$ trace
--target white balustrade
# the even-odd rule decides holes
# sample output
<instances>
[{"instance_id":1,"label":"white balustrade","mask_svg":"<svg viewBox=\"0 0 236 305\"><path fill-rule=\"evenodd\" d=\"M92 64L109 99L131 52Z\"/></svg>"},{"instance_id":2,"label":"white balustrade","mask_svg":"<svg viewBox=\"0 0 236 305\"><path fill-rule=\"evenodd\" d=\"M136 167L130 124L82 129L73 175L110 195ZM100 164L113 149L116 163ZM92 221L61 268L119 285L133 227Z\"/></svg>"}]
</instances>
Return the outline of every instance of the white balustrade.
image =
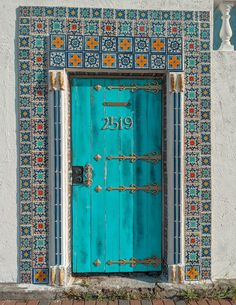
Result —
<instances>
[{"instance_id":1,"label":"white balustrade","mask_svg":"<svg viewBox=\"0 0 236 305\"><path fill-rule=\"evenodd\" d=\"M221 44L220 48L218 49L221 51L232 51L234 50L234 46L231 44L230 40L232 36L232 31L231 26L229 21L230 19L230 12L235 3L235 1L222 1L219 6L219 8L222 14L221 18L222 20L222 24L220 32Z\"/></svg>"}]
</instances>

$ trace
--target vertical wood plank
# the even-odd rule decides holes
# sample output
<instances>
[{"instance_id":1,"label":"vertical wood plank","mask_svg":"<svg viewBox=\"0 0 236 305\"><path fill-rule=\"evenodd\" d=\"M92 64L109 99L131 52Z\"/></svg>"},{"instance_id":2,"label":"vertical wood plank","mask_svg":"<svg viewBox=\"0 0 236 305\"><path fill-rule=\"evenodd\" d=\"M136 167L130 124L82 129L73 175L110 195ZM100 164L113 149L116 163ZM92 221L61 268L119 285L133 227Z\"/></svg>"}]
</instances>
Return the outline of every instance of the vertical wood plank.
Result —
<instances>
[{"instance_id":1,"label":"vertical wood plank","mask_svg":"<svg viewBox=\"0 0 236 305\"><path fill-rule=\"evenodd\" d=\"M146 212L148 220L148 228L146 234L147 241L149 250L148 257L156 256L161 259L162 235L162 192L160 192L155 195L147 194L148 201L146 207ZM146 144L148 154L154 152L161 154L162 150L162 106L161 93L155 94L151 92L146 95L147 109L147 123L148 137L148 141ZM148 173L148 179L150 180L145 182L150 184L157 183L161 188L162 182L162 162L158 160L158 163L153 163L151 162L147 163ZM161 270L161 265L157 266L150 265L146 267L148 267L148 271L152 271Z\"/></svg>"},{"instance_id":2,"label":"vertical wood plank","mask_svg":"<svg viewBox=\"0 0 236 305\"><path fill-rule=\"evenodd\" d=\"M104 94L104 80L95 80L91 80L91 128L90 132L91 134L91 152L92 166L94 170L93 185L92 183L91 210L91 270L95 272L104 272L106 263L105 258L105 244L106 228L105 223L106 219L105 210L105 178L104 171L106 154L105 153L106 132L101 129L103 124L104 110L103 104ZM101 85L102 89L97 91L94 87L98 84ZM100 155L101 159L96 161L95 158L96 155ZM97 186L102 188L100 192L95 191Z\"/></svg>"},{"instance_id":3,"label":"vertical wood plank","mask_svg":"<svg viewBox=\"0 0 236 305\"><path fill-rule=\"evenodd\" d=\"M73 272L91 272L90 264L91 260L90 251L90 238L91 234L90 229L90 189L83 185L73 185L72 192L72 247L73 251L72 260L72 268ZM72 165L77 166L79 165L84 166L90 163L90 136L88 136L90 129L90 88L88 80L73 79L72 84Z\"/></svg>"},{"instance_id":4,"label":"vertical wood plank","mask_svg":"<svg viewBox=\"0 0 236 305\"><path fill-rule=\"evenodd\" d=\"M106 212L106 261L115 261L119 260L120 242L120 234L119 230L120 222L120 204L119 200L120 194L118 191L111 191L105 190ZM119 160L105 160L105 183L106 187L114 187L120 184ZM117 156L119 149L119 130L105 130L102 132L106 133L106 143L105 143L106 156ZM104 101L109 102L118 102L119 100L118 90L110 90L106 88L104 97ZM105 116L110 117L117 117L117 113L114 107L105 107ZM119 265L115 264L111 265L106 264L106 272L119 272ZM117 79L111 80L108 79L104 82L106 83L106 87L112 85L117 85ZM113 129L115 126L113 124Z\"/></svg>"},{"instance_id":5,"label":"vertical wood plank","mask_svg":"<svg viewBox=\"0 0 236 305\"><path fill-rule=\"evenodd\" d=\"M134 257L137 259L144 259L147 257L148 251L147 235L148 221L146 210L147 200L147 194L143 191L139 191L134 194ZM135 101L134 102L134 110L135 114L134 119L134 140L135 154L140 156L146 153L146 144L148 140L147 119L147 109L146 94L142 90L138 90L134 94ZM142 160L137 160L134 165L134 184L141 186L145 185L146 180L148 175L146 162ZM146 271L147 267L143 264L139 264L134 267L134 271ZM135 80L135 84L142 85L146 83L145 80Z\"/></svg>"},{"instance_id":6,"label":"vertical wood plank","mask_svg":"<svg viewBox=\"0 0 236 305\"><path fill-rule=\"evenodd\" d=\"M120 193L120 255L120 259L128 260L133 257L133 194L127 191ZM133 119L132 101L132 97L133 93L128 90L124 90L119 92L119 100L122 102L129 102L130 106L128 107L118 107L123 126L119 131L120 137L120 144L119 155L123 155L128 156L133 153L133 128L126 128L125 121L124 123L125 118L130 117ZM119 161L120 185L126 186L130 186L133 182L133 163L128 160ZM120 265L120 272L129 272L133 271L133 267L129 265ZM119 84L125 85L130 85L130 80L121 79Z\"/></svg>"}]
</instances>

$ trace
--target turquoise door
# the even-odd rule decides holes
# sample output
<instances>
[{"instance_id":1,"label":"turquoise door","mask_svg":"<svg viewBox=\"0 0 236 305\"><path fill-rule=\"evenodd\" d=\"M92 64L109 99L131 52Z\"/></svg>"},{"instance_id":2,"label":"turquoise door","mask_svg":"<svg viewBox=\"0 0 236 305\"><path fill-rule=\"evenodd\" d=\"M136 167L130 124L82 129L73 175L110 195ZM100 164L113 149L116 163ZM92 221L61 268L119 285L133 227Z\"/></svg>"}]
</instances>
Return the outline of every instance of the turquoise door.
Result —
<instances>
[{"instance_id":1,"label":"turquoise door","mask_svg":"<svg viewBox=\"0 0 236 305\"><path fill-rule=\"evenodd\" d=\"M71 83L72 99L72 165L73 169L72 202L72 273L87 273L100 272L104 273L117 272L161 271L162 219L162 194L161 190L162 178L162 164L161 160L162 146L162 102L161 79L85 79L73 78Z\"/></svg>"}]
</instances>

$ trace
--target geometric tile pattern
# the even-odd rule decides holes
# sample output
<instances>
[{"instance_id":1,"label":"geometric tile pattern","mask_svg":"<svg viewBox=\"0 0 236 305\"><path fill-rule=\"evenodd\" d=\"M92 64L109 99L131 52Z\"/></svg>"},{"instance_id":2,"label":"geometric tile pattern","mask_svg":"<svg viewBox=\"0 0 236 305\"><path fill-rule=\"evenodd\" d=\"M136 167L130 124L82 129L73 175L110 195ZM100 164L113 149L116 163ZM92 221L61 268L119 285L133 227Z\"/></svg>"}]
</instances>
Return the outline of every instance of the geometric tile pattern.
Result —
<instances>
[{"instance_id":1,"label":"geometric tile pattern","mask_svg":"<svg viewBox=\"0 0 236 305\"><path fill-rule=\"evenodd\" d=\"M55 34L50 35L50 45L49 68L52 69L61 69L69 67L79 68L112 69L147 69L175 71L182 71L183 67L182 48L182 37L135 37L113 36L115 32L107 36L91 35L73 35ZM72 64L70 59L74 57L71 51L76 52L75 59ZM123 57L129 57L129 61L119 60L117 59Z\"/></svg>"},{"instance_id":2,"label":"geometric tile pattern","mask_svg":"<svg viewBox=\"0 0 236 305\"><path fill-rule=\"evenodd\" d=\"M19 149L20 175L20 247L19 251L20 263L20 283L48 283L48 221L48 210L49 206L48 187L48 92L47 84L48 66L55 68L74 67L100 69L139 69L185 71L186 88L184 105L185 131L185 272L186 280L202 280L211 278L211 173L210 86L210 16L208 11L182 11L128 10L50 7L19 7L18 65L19 75L19 127L20 145Z\"/></svg>"}]
</instances>

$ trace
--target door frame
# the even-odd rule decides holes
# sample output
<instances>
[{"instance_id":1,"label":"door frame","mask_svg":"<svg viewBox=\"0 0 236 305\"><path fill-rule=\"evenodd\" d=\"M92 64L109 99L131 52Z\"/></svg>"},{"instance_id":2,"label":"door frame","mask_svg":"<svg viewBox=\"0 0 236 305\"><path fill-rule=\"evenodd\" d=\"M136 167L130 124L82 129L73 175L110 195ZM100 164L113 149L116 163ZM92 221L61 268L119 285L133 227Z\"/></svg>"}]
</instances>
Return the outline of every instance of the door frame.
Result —
<instances>
[{"instance_id":1,"label":"door frame","mask_svg":"<svg viewBox=\"0 0 236 305\"><path fill-rule=\"evenodd\" d=\"M49 71L49 87L55 85L53 89L60 91L61 147L61 178L61 185L60 189L61 195L61 236L56 236L55 223L55 203L55 185L54 178L55 166L54 141L55 137L54 130L54 102L55 96L52 89L49 94L49 181L50 221L49 228L50 232L49 245L49 259L51 283L57 283L63 285L68 285L73 282L76 278L72 273L72 233L71 224L72 216L71 212L72 202L72 170L70 157L71 155L71 106L70 83L71 77L100 78L149 78L153 79L162 77L164 81L163 100L162 110L163 114L162 121L162 153L163 157L162 170L162 187L163 191L162 200L162 256L165 260L162 269L162 275L170 281L174 282L177 275L183 273L184 253L184 203L184 165L183 132L183 99L184 95L181 87L181 83L177 81L179 75L182 80L183 73L168 73L164 71L161 73L155 73L152 71L122 71L122 73L113 70L101 71L64 69L63 71ZM181 105L181 120L180 125L181 133L180 144L181 152L180 159L181 179L179 186L181 202L179 217L180 231L176 237L176 220L174 214L174 195L175 187L173 182L174 178L174 140L174 111L173 106L176 92L179 92ZM59 238L61 242L61 257L59 266L55 261L55 255L57 255L55 247L55 240ZM175 244L179 244L180 260L176 266L174 256L175 248ZM93 273L91 276L97 275ZM107 275L102 273L103 276Z\"/></svg>"}]
</instances>

